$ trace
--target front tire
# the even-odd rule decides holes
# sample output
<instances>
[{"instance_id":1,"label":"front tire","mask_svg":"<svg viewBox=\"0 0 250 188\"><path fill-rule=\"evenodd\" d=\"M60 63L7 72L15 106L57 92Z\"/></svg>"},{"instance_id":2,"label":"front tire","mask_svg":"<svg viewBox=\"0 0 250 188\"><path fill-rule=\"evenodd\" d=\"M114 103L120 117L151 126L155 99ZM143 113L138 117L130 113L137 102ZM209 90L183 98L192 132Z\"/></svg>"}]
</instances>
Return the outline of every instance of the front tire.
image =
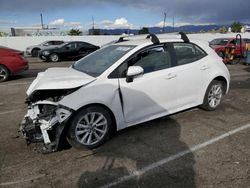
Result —
<instances>
[{"instance_id":1,"label":"front tire","mask_svg":"<svg viewBox=\"0 0 250 188\"><path fill-rule=\"evenodd\" d=\"M79 149L87 148L92 149L97 147L100 145L110 137L112 126L112 119L108 111L107 111L103 108L99 106L93 106L86 108L82 109L75 115L70 123L67 135L67 139L72 146Z\"/></svg>"},{"instance_id":2,"label":"front tire","mask_svg":"<svg viewBox=\"0 0 250 188\"><path fill-rule=\"evenodd\" d=\"M0 66L0 82L4 82L4 81L8 80L9 76L10 76L10 72L9 71L5 66L1 65Z\"/></svg>"},{"instance_id":3,"label":"front tire","mask_svg":"<svg viewBox=\"0 0 250 188\"><path fill-rule=\"evenodd\" d=\"M58 54L54 53L52 53L49 57L50 61L54 62L58 62L60 59Z\"/></svg>"},{"instance_id":4,"label":"front tire","mask_svg":"<svg viewBox=\"0 0 250 188\"><path fill-rule=\"evenodd\" d=\"M223 84L222 82L217 80L213 80L209 85L207 89L206 93L204 97L203 103L200 107L208 111L212 111L216 109L220 104L223 96Z\"/></svg>"}]
</instances>

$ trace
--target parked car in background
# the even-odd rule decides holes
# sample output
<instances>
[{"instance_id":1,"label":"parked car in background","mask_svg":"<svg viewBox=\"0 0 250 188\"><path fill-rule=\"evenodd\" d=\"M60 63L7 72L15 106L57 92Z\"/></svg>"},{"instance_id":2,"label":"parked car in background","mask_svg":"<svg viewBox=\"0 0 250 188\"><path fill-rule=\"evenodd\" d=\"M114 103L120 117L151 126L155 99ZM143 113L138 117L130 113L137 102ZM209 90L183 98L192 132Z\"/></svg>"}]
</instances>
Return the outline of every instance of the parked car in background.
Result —
<instances>
[{"instance_id":1,"label":"parked car in background","mask_svg":"<svg viewBox=\"0 0 250 188\"><path fill-rule=\"evenodd\" d=\"M46 41L40 44L27 47L26 50L26 55L31 55L33 57L37 57L38 55L38 53L39 51L44 49L48 47L61 45L62 44L65 42L61 40L52 40L50 41Z\"/></svg>"},{"instance_id":2,"label":"parked car in background","mask_svg":"<svg viewBox=\"0 0 250 188\"><path fill-rule=\"evenodd\" d=\"M230 81L230 73L220 57L209 47L207 42L203 42L199 40L190 40L182 33L182 39L177 39L175 36L169 39L160 39L151 34L146 39L132 40L123 40L105 47L81 59L68 68L51 68L39 74L27 91L27 97L28 111L21 124L21 130L26 139L30 142L44 142L46 151L56 151L61 140L68 140L71 145L78 148L80 147L95 148L109 138L113 132L121 129L197 106L201 106L205 110L214 110L219 106L224 95L228 92Z\"/></svg>"},{"instance_id":3,"label":"parked car in background","mask_svg":"<svg viewBox=\"0 0 250 188\"><path fill-rule=\"evenodd\" d=\"M225 52L226 48L235 48L235 54L236 56L240 56L245 55L246 51L246 44L243 39L242 41L241 39L241 46L240 44L240 40L236 40L235 38L218 38L213 40L209 43L211 48L213 48L218 55L223 58L225 57ZM242 49L242 54L241 51L241 47Z\"/></svg>"},{"instance_id":4,"label":"parked car in background","mask_svg":"<svg viewBox=\"0 0 250 188\"><path fill-rule=\"evenodd\" d=\"M28 62L23 56L23 52L13 49L8 48L1 46L0 47L0 82L6 81L12 75L18 74L19 73L23 71L28 69Z\"/></svg>"},{"instance_id":5,"label":"parked car in background","mask_svg":"<svg viewBox=\"0 0 250 188\"><path fill-rule=\"evenodd\" d=\"M73 41L71 42L67 42L59 46L47 48L39 52L39 57L43 60L48 61L57 62L64 59L79 59L96 50L100 48L100 47L94 45L86 42L77 41Z\"/></svg>"},{"instance_id":6,"label":"parked car in background","mask_svg":"<svg viewBox=\"0 0 250 188\"><path fill-rule=\"evenodd\" d=\"M248 38L243 38L243 39L246 44L246 48L249 52L250 50L250 39Z\"/></svg>"}]
</instances>

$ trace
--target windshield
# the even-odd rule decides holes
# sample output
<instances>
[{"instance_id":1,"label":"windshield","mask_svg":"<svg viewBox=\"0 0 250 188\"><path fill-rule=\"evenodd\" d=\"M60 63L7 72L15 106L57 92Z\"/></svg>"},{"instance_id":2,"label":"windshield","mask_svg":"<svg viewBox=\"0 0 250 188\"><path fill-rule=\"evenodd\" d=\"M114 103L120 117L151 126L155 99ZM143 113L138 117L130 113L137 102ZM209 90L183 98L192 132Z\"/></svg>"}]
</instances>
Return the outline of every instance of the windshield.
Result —
<instances>
[{"instance_id":1,"label":"windshield","mask_svg":"<svg viewBox=\"0 0 250 188\"><path fill-rule=\"evenodd\" d=\"M96 77L100 75L118 60L132 49L134 48L134 46L122 45L112 45L101 49L81 59L75 63L72 67L77 70L85 73L90 75L94 77Z\"/></svg>"},{"instance_id":2,"label":"windshield","mask_svg":"<svg viewBox=\"0 0 250 188\"><path fill-rule=\"evenodd\" d=\"M213 45L226 45L227 44L229 40L227 39L215 39L211 41L210 44Z\"/></svg>"}]
</instances>

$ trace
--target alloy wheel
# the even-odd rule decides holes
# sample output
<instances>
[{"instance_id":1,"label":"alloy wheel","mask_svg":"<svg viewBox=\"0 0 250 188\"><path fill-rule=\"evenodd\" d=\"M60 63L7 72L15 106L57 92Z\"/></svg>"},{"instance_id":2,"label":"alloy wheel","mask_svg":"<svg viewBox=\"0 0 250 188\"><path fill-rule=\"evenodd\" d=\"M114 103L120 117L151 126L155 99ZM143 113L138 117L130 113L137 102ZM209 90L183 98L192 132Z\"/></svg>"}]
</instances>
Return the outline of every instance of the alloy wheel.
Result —
<instances>
[{"instance_id":1,"label":"alloy wheel","mask_svg":"<svg viewBox=\"0 0 250 188\"><path fill-rule=\"evenodd\" d=\"M82 144L85 145L93 145L97 143L101 140L102 140L106 133L107 133L108 127L108 122L104 115L102 113L96 112L91 112L84 115L77 124L75 129L75 133L77 141Z\"/></svg>"},{"instance_id":2,"label":"alloy wheel","mask_svg":"<svg viewBox=\"0 0 250 188\"><path fill-rule=\"evenodd\" d=\"M222 97L222 88L220 84L215 84L217 85L213 85L210 90L208 96L208 102L210 106L210 107L215 108L220 104Z\"/></svg>"},{"instance_id":3,"label":"alloy wheel","mask_svg":"<svg viewBox=\"0 0 250 188\"><path fill-rule=\"evenodd\" d=\"M1 66L0 67L0 81L5 81L8 77L9 74L7 69Z\"/></svg>"}]
</instances>

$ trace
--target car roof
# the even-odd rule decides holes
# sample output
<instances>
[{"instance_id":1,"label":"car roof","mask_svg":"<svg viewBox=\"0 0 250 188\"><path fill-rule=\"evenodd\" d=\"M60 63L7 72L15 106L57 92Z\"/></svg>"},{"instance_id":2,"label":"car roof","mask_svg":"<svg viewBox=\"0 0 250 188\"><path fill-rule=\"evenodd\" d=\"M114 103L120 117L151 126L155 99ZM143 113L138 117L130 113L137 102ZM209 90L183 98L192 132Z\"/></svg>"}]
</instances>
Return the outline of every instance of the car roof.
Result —
<instances>
[{"instance_id":1,"label":"car roof","mask_svg":"<svg viewBox=\"0 0 250 188\"><path fill-rule=\"evenodd\" d=\"M150 38L145 38L149 35L138 35L140 36L124 37L123 38L124 41L120 42L114 42L113 46L114 45L123 45L138 46L142 45L145 46L149 45L153 43ZM184 42L184 41L179 34L158 34L156 35L159 40L160 43L173 42ZM190 42L197 43L204 42L203 40L190 39ZM206 43L208 42L206 41L205 41Z\"/></svg>"}]
</instances>

